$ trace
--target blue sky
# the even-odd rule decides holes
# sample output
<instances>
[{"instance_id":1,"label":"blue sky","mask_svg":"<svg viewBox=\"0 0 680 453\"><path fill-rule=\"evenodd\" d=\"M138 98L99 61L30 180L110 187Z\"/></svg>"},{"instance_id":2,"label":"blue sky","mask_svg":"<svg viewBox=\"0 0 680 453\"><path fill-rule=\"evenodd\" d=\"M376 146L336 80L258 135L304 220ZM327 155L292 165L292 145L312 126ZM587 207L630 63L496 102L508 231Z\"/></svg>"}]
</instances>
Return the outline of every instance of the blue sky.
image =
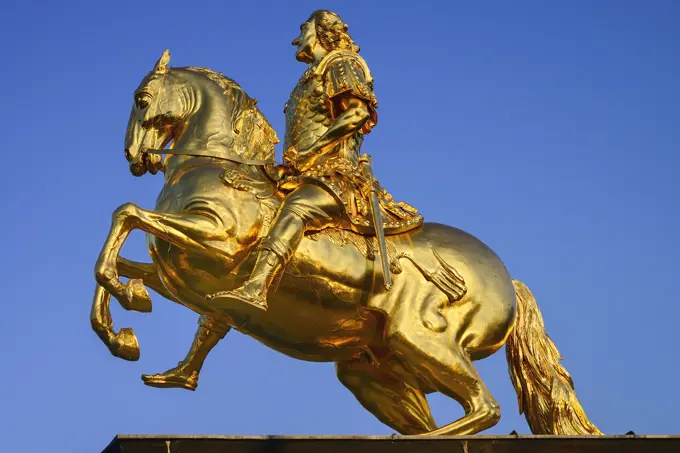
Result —
<instances>
[{"instance_id":1,"label":"blue sky","mask_svg":"<svg viewBox=\"0 0 680 453\"><path fill-rule=\"evenodd\" d=\"M606 433L679 433L677 324L680 317L678 286L680 167L680 3L672 1L528 2L512 2L330 2L81 2L3 2L0 18L3 153L0 281L3 289L0 322L0 430L6 451L100 451L116 433L273 434L391 434L336 381L332 364L303 363L281 355L238 333L231 333L208 357L197 393L144 387L139 374L163 371L183 358L196 328L196 314L156 296L153 314L128 313L114 306L116 327L134 327L141 342L142 360L131 364L112 357L89 327L94 262L107 233L112 210L128 200L150 209L163 183L160 177L133 178L123 156L123 139L134 89L165 48L170 48L174 66L197 65L221 71L241 84L283 136L283 105L305 66L295 62L290 42L313 9L332 8L342 15L376 78L380 123L363 144L384 187L420 209L428 220L455 225L479 237L497 252L514 276L531 287L588 415ZM502 407L502 421L487 433L530 432L520 415L502 351L478 364L478 370ZM455 402L436 395L430 399L438 422L447 423L463 414ZM125 257L148 261L141 233L135 232L124 249Z\"/></svg>"}]
</instances>

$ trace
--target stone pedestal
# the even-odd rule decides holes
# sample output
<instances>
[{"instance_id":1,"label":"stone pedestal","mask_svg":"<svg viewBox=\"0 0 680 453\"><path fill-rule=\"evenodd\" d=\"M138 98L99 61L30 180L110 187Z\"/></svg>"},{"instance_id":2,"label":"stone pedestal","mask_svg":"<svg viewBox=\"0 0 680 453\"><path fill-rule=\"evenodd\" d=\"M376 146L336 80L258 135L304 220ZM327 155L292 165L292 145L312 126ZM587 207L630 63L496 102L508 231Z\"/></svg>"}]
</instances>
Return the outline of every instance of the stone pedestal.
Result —
<instances>
[{"instance_id":1,"label":"stone pedestal","mask_svg":"<svg viewBox=\"0 0 680 453\"><path fill-rule=\"evenodd\" d=\"M680 436L644 436L630 435L597 437L585 436L467 436L426 438L406 436L215 436L138 435L118 435L102 453L381 453L578 453L652 453L680 453Z\"/></svg>"}]
</instances>

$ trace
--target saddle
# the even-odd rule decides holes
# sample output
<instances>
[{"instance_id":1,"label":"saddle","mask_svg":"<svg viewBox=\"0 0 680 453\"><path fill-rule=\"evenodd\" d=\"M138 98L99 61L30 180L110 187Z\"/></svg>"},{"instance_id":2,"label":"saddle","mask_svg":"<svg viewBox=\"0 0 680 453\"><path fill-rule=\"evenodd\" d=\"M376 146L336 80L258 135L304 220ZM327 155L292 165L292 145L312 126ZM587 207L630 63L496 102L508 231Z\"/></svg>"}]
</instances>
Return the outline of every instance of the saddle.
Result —
<instances>
[{"instance_id":1,"label":"saddle","mask_svg":"<svg viewBox=\"0 0 680 453\"><path fill-rule=\"evenodd\" d=\"M460 300L468 291L463 277L433 249L432 251L439 265L436 270L430 271L408 254L399 250L398 245L399 241L392 237L405 232L400 231L391 235L386 232L386 245L391 274L400 274L403 270L400 259L407 259L419 270L426 280L434 284L447 297L424 305L420 314L423 324L431 330L438 332L444 331L448 324L441 312L444 308ZM250 192L260 200L264 218L261 235L266 235L284 197L285 193L279 190L277 181L272 179L268 170L260 166L245 166L225 170L220 177L225 184L238 190ZM304 237L316 241L325 238L338 247L353 246L368 260L375 261L379 250L377 239L374 235L362 234L343 228L330 228L319 231L309 232ZM414 229L421 225L415 225Z\"/></svg>"}]
</instances>

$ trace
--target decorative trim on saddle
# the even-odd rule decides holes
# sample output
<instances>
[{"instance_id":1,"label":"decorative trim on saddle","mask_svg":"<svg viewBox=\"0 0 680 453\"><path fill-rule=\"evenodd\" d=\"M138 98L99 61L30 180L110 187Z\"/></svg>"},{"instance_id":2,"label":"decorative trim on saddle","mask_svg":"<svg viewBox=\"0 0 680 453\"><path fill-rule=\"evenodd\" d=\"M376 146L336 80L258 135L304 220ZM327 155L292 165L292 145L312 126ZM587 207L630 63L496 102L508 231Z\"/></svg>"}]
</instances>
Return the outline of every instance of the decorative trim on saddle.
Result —
<instances>
[{"instance_id":1,"label":"decorative trim on saddle","mask_svg":"<svg viewBox=\"0 0 680 453\"><path fill-rule=\"evenodd\" d=\"M238 190L252 193L260 201L260 208L263 218L259 234L260 238L265 237L268 233L276 213L281 203L281 199L277 194L277 184L267 176L263 177L261 168L251 167L241 167L226 169L220 176L223 183ZM265 173L267 168L263 167Z\"/></svg>"},{"instance_id":2,"label":"decorative trim on saddle","mask_svg":"<svg viewBox=\"0 0 680 453\"><path fill-rule=\"evenodd\" d=\"M259 199L269 198L275 194L277 185L267 178L263 178L262 175L258 175L248 174L259 169L231 168L225 170L220 176L223 183L238 190L249 192L253 194Z\"/></svg>"},{"instance_id":3,"label":"decorative trim on saddle","mask_svg":"<svg viewBox=\"0 0 680 453\"><path fill-rule=\"evenodd\" d=\"M438 264L436 270L430 271L409 254L404 252L400 253L388 235L386 239L387 253L390 265L390 271L394 274L401 274L403 270L399 260L403 258L411 262L427 281L435 285L446 297L429 298L420 308L419 316L424 326L435 332L444 332L448 326L448 322L442 314L442 310L454 304L462 299L468 291L464 278L454 267L447 263L441 255L430 245L433 254ZM340 247L351 244L368 260L375 261L378 251L377 239L373 236L361 235L352 231L336 228L330 228L308 234L304 237L317 241L326 238L332 243Z\"/></svg>"}]
</instances>

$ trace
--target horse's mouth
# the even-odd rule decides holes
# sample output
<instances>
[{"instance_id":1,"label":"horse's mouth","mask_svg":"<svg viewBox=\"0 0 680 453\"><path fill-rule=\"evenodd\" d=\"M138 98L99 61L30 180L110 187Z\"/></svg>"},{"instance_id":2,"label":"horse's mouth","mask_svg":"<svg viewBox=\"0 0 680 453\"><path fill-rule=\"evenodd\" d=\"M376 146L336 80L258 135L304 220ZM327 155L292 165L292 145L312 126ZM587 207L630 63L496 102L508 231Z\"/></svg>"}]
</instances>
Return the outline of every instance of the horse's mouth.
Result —
<instances>
[{"instance_id":1,"label":"horse's mouth","mask_svg":"<svg viewBox=\"0 0 680 453\"><path fill-rule=\"evenodd\" d=\"M145 152L140 158L135 161L131 162L129 166L131 172L134 176L138 177L142 176L147 173L148 169L147 160L148 158Z\"/></svg>"},{"instance_id":2,"label":"horse's mouth","mask_svg":"<svg viewBox=\"0 0 680 453\"><path fill-rule=\"evenodd\" d=\"M150 154L146 152L142 152L138 159L130 163L130 169L131 173L135 176L143 176L148 172L154 175L160 170L162 170L163 164L163 160L159 155Z\"/></svg>"}]
</instances>

